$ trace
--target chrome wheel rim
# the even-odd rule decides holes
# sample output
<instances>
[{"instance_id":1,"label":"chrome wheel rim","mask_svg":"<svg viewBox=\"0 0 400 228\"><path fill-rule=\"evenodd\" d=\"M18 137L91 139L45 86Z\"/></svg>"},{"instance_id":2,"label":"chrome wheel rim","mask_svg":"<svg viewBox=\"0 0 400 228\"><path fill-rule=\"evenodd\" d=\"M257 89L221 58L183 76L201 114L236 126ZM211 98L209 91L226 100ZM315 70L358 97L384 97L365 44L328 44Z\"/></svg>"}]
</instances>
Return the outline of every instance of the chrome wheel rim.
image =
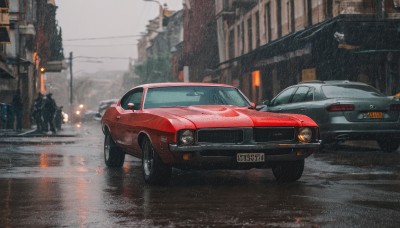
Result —
<instances>
[{"instance_id":1,"label":"chrome wheel rim","mask_svg":"<svg viewBox=\"0 0 400 228\"><path fill-rule=\"evenodd\" d=\"M144 171L146 176L149 176L153 167L154 159L154 151L149 142L148 141L145 145L144 149L143 166Z\"/></svg>"},{"instance_id":2,"label":"chrome wheel rim","mask_svg":"<svg viewBox=\"0 0 400 228\"><path fill-rule=\"evenodd\" d=\"M104 156L106 161L108 161L110 156L110 136L108 133L105 139L104 146Z\"/></svg>"}]
</instances>

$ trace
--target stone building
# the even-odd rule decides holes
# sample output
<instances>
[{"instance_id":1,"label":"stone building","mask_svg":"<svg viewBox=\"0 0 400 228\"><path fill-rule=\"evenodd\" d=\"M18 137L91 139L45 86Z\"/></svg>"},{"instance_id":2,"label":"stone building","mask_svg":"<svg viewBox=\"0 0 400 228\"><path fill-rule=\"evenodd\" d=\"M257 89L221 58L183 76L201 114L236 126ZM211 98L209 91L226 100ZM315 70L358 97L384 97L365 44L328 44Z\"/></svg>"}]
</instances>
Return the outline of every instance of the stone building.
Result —
<instances>
[{"instance_id":1,"label":"stone building","mask_svg":"<svg viewBox=\"0 0 400 228\"><path fill-rule=\"evenodd\" d=\"M218 36L219 58L218 66L214 70L218 72L220 82L238 85L254 102L259 102L265 99L270 99L285 87L306 80L351 80L365 82L374 86L389 95L393 94L400 89L400 1L395 0L240 0L215 0Z\"/></svg>"},{"instance_id":2,"label":"stone building","mask_svg":"<svg viewBox=\"0 0 400 228\"><path fill-rule=\"evenodd\" d=\"M46 66L48 60L51 60L52 55L50 42L54 37L54 29L56 6L54 0L0 0L0 99L0 103L10 104L13 96L17 90L21 91L24 108L23 127L30 128L30 109L38 91L44 91L44 78L39 69Z\"/></svg>"}]
</instances>

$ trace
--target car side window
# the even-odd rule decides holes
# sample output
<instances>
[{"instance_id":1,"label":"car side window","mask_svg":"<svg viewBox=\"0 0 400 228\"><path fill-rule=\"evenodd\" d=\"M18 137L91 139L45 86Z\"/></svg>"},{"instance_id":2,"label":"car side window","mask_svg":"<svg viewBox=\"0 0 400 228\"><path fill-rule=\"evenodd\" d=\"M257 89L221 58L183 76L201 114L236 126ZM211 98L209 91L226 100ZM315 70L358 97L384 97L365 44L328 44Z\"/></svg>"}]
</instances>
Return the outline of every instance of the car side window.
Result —
<instances>
[{"instance_id":1,"label":"car side window","mask_svg":"<svg viewBox=\"0 0 400 228\"><path fill-rule=\"evenodd\" d=\"M134 110L139 110L142 99L143 93L143 89L138 89L134 90L125 95L121 100L121 107L126 110L129 103L133 103L134 105Z\"/></svg>"},{"instance_id":2,"label":"car side window","mask_svg":"<svg viewBox=\"0 0 400 228\"><path fill-rule=\"evenodd\" d=\"M273 107L274 106L290 103L289 102L291 97L294 92L295 90L296 92L297 87L292 87L283 91L271 102Z\"/></svg>"},{"instance_id":3,"label":"car side window","mask_svg":"<svg viewBox=\"0 0 400 228\"><path fill-rule=\"evenodd\" d=\"M314 99L314 88L309 88L309 89L305 98L305 102L313 101Z\"/></svg>"},{"instance_id":4,"label":"car side window","mask_svg":"<svg viewBox=\"0 0 400 228\"><path fill-rule=\"evenodd\" d=\"M310 99L309 94L311 89L308 87L303 86L299 87L293 96L291 104L292 103L302 102L311 101L307 99ZM312 101L312 97L311 95L311 99Z\"/></svg>"}]
</instances>

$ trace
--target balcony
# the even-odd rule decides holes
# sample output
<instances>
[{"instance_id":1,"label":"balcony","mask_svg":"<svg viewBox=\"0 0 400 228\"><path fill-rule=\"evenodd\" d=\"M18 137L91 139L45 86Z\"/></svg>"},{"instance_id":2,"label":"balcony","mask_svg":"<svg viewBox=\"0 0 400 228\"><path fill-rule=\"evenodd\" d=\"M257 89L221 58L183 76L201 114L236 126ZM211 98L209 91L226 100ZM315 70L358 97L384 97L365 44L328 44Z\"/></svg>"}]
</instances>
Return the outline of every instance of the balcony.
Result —
<instances>
[{"instance_id":1,"label":"balcony","mask_svg":"<svg viewBox=\"0 0 400 228\"><path fill-rule=\"evenodd\" d=\"M235 8L239 8L250 9L252 8L260 2L257 0L233 0L232 2L232 6Z\"/></svg>"}]
</instances>

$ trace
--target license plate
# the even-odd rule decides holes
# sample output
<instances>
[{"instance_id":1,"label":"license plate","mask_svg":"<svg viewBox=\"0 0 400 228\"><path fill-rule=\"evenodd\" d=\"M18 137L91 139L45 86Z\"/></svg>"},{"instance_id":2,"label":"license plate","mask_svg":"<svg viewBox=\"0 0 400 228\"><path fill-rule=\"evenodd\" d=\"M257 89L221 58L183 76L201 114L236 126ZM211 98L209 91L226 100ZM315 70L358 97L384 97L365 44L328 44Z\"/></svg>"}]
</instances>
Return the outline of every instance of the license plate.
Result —
<instances>
[{"instance_id":1,"label":"license plate","mask_svg":"<svg viewBox=\"0 0 400 228\"><path fill-rule=\"evenodd\" d=\"M265 160L265 154L263 153L238 153L237 156L237 162L264 162Z\"/></svg>"},{"instance_id":2,"label":"license plate","mask_svg":"<svg viewBox=\"0 0 400 228\"><path fill-rule=\"evenodd\" d=\"M383 113L381 112L366 112L368 113L364 113L363 116L364 119L379 119L383 118Z\"/></svg>"}]
</instances>

